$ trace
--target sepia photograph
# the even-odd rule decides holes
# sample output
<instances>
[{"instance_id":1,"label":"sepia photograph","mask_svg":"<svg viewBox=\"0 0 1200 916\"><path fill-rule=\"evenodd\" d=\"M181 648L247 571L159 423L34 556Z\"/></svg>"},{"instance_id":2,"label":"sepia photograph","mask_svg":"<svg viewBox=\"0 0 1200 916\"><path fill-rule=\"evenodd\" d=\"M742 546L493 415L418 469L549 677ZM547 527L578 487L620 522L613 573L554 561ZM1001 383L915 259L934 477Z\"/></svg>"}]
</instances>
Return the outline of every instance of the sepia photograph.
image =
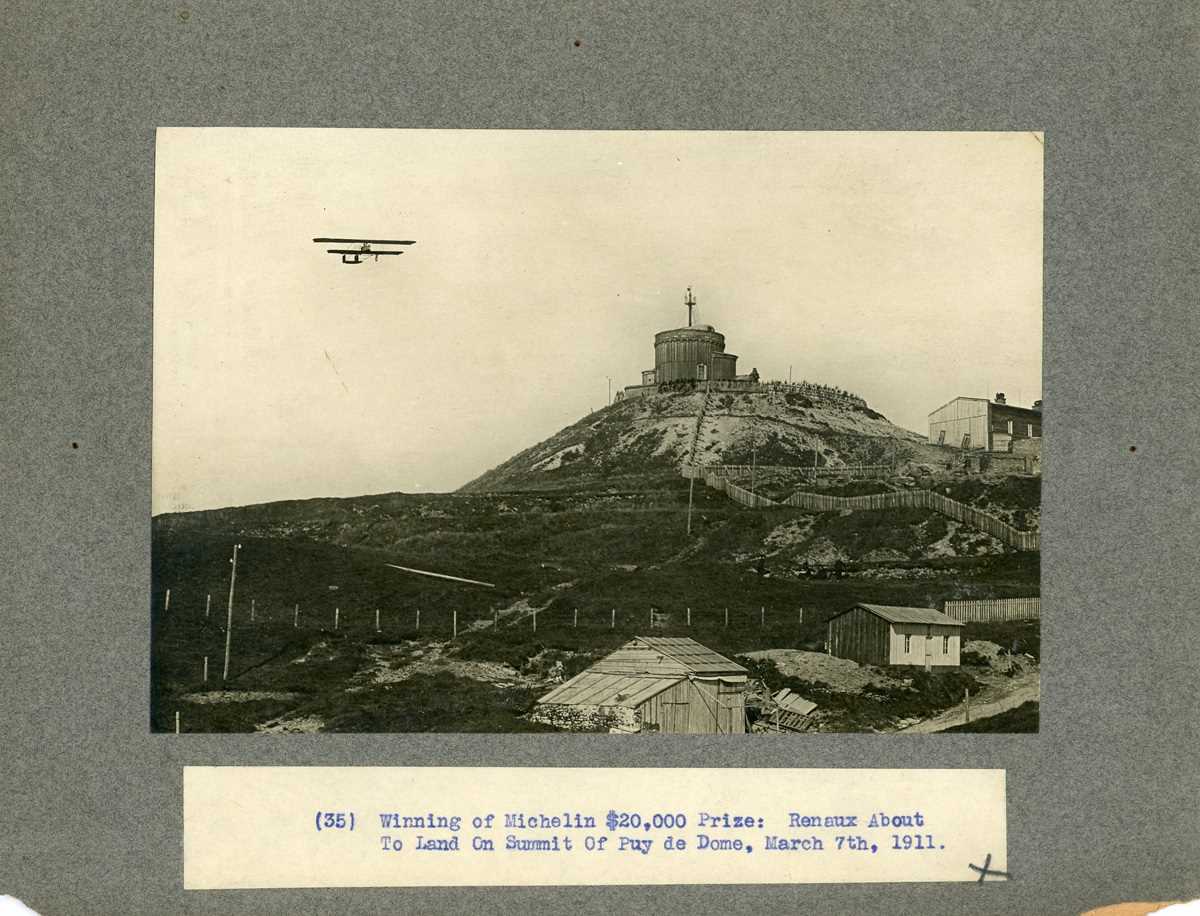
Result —
<instances>
[{"instance_id":1,"label":"sepia photograph","mask_svg":"<svg viewBox=\"0 0 1200 916\"><path fill-rule=\"evenodd\" d=\"M150 730L200 733L445 732L736 735L745 740L799 740L818 733L1002 733L1039 731L1041 599L1043 135L1030 132L810 132L159 128L155 156Z\"/></svg>"}]
</instances>

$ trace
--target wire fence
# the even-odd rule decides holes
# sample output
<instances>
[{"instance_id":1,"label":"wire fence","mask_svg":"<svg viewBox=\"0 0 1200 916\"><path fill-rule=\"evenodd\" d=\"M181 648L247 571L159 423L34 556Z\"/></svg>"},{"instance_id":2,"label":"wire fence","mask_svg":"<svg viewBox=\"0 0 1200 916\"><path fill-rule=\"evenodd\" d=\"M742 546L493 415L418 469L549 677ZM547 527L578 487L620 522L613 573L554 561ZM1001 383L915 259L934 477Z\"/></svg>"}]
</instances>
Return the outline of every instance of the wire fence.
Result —
<instances>
[{"instance_id":1,"label":"wire fence","mask_svg":"<svg viewBox=\"0 0 1200 916\"><path fill-rule=\"evenodd\" d=\"M587 607L549 607L534 609L465 608L449 609L336 607L315 609L297 603L290 607L268 607L250 599L237 601L231 618L235 630L291 628L296 630L382 634L416 638L434 635L452 638L473 633L525 628L531 632L566 629L606 629L647 631L693 627L799 626L814 620L812 608L739 607L683 606L667 609L655 605L644 609ZM207 624L215 631L224 631L229 616L226 608L208 610L209 601L195 609L171 611L168 598L162 606L161 623L173 622L185 612L193 623Z\"/></svg>"}]
</instances>

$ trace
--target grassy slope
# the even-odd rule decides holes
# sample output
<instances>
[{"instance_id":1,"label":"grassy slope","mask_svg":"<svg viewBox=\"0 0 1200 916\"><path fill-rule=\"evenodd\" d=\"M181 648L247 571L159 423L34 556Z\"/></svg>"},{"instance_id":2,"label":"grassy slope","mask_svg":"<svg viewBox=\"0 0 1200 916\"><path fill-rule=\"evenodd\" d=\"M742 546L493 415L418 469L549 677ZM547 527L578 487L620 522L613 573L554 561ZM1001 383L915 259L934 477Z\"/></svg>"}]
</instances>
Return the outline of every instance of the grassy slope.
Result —
<instances>
[{"instance_id":1,"label":"grassy slope","mask_svg":"<svg viewBox=\"0 0 1200 916\"><path fill-rule=\"evenodd\" d=\"M1035 733L1039 731L1039 717L1040 703L1030 701L998 715L949 728L942 733L1019 733L1030 732Z\"/></svg>"},{"instance_id":2,"label":"grassy slope","mask_svg":"<svg viewBox=\"0 0 1200 916\"><path fill-rule=\"evenodd\" d=\"M231 543L241 541L230 687L300 693L300 698L233 704L183 704L185 724L198 730L246 730L283 712L318 715L333 730L514 730L531 727L518 717L535 698L521 689L502 689L445 675L346 694L347 680L365 665L372 643L450 637L452 611L458 611L460 636L449 651L465 658L507 662L517 667L544 649L581 653L583 663L648 630L651 605L664 610L657 632L692 636L727 656L760 648L821 647L825 619L857 600L930 606L951 597L1037 593L1037 555L1007 556L941 564L928 579L889 581L853 579L818 581L790 579L782 566L763 578L747 560L774 526L802 515L794 510L749 511L706 488L697 488L694 528L700 539L695 553L685 550L686 485L675 478L671 490L639 495L376 496L347 500L314 500L160 518L155 523L153 565L154 595L153 681L155 727L167 729L182 694L198 689L203 655L209 655L211 689L219 683ZM869 541L896 537L894 513L818 516L831 531L856 519L844 535ZM530 617L511 617L496 631L468 633L469 624L519 600L541 607L535 634ZM404 574L385 565L389 562L493 581L498 588L485 589ZM292 628L292 607L301 605L300 629ZM381 608L382 634L374 633L374 608ZM171 587L171 611L162 612L162 594ZM212 594L212 616L204 618L205 594ZM302 666L292 662L323 643ZM248 621L250 599L256 604L256 621ZM339 630L332 631L334 607L339 608ZM687 606L692 606L692 627L685 626ZM618 609L616 629L610 628L613 607Z\"/></svg>"},{"instance_id":3,"label":"grassy slope","mask_svg":"<svg viewBox=\"0 0 1200 916\"><path fill-rule=\"evenodd\" d=\"M646 483L649 475L661 484L687 459L704 395L699 389L624 400L592 413L466 484L461 491L474 493L544 490L579 490ZM750 463L753 455L759 463L809 467L816 461L820 466L914 460L942 464L953 451L926 445L922 436L891 424L885 417L866 408L846 409L815 405L800 397L773 398L764 393L714 394L706 410L697 445L698 462Z\"/></svg>"}]
</instances>

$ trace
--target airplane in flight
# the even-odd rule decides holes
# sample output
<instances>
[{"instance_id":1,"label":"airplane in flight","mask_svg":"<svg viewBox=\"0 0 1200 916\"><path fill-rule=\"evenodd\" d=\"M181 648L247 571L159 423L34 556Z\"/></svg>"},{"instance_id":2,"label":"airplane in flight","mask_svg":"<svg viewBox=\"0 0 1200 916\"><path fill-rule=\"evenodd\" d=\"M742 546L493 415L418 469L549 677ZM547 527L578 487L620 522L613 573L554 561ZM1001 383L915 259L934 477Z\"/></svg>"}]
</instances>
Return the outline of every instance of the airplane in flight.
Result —
<instances>
[{"instance_id":1,"label":"airplane in flight","mask_svg":"<svg viewBox=\"0 0 1200 916\"><path fill-rule=\"evenodd\" d=\"M312 239L314 243L325 244L346 244L359 246L354 248L329 248L326 252L341 255L342 264L360 264L363 257L373 257L377 261L379 256L393 256L403 254L403 250L373 249L373 245L391 246L395 245L406 246L415 244L414 240L385 240L342 238L330 238L321 237Z\"/></svg>"}]
</instances>

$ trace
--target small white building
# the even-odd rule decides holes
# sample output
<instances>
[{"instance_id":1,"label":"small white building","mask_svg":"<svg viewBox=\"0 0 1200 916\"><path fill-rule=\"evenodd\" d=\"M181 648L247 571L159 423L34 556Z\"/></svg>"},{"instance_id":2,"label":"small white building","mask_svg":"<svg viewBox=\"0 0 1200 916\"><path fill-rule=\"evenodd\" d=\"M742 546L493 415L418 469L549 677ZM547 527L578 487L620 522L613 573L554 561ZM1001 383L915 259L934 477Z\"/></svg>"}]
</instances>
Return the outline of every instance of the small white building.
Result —
<instances>
[{"instance_id":1,"label":"small white building","mask_svg":"<svg viewBox=\"0 0 1200 916\"><path fill-rule=\"evenodd\" d=\"M956 668L960 665L961 633L964 624L934 609L863 604L858 604L828 620L828 647L831 655L869 665L882 666L912 666L931 670L935 668Z\"/></svg>"}]
</instances>

